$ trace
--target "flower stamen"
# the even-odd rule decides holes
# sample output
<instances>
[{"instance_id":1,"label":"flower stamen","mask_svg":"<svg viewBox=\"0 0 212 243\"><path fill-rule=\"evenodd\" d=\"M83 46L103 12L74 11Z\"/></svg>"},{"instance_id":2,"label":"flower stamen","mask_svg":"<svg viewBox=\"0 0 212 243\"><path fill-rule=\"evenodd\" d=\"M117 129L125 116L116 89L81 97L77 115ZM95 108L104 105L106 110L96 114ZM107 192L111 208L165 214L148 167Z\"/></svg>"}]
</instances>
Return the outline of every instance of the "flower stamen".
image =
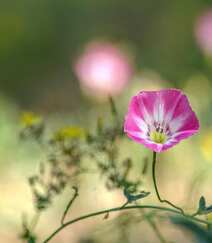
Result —
<instances>
[{"instance_id":1,"label":"flower stamen","mask_svg":"<svg viewBox=\"0 0 212 243\"><path fill-rule=\"evenodd\" d=\"M150 131L150 136L149 136L152 141L156 143L164 144L167 140L167 138L166 134L165 134L162 132L155 130L151 132Z\"/></svg>"}]
</instances>

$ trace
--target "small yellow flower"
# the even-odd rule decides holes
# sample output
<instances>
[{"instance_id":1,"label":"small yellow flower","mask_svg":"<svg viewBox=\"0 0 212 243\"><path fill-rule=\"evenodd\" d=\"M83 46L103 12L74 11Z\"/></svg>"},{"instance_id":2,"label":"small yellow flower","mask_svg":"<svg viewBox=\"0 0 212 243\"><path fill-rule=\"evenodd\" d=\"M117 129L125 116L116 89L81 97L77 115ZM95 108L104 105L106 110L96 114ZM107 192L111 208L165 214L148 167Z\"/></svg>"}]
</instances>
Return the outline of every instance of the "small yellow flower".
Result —
<instances>
[{"instance_id":1,"label":"small yellow flower","mask_svg":"<svg viewBox=\"0 0 212 243\"><path fill-rule=\"evenodd\" d=\"M202 141L201 142L201 150L206 160L211 161L212 161L212 129L206 133L203 137Z\"/></svg>"},{"instance_id":2,"label":"small yellow flower","mask_svg":"<svg viewBox=\"0 0 212 243\"><path fill-rule=\"evenodd\" d=\"M58 130L54 135L54 140L58 141L62 141L67 139L80 138L84 137L85 135L85 130L79 127L75 126L68 126L64 127Z\"/></svg>"},{"instance_id":3,"label":"small yellow flower","mask_svg":"<svg viewBox=\"0 0 212 243\"><path fill-rule=\"evenodd\" d=\"M21 123L22 123L24 127L29 127L43 123L42 122L42 117L32 112L24 112L21 117Z\"/></svg>"}]
</instances>

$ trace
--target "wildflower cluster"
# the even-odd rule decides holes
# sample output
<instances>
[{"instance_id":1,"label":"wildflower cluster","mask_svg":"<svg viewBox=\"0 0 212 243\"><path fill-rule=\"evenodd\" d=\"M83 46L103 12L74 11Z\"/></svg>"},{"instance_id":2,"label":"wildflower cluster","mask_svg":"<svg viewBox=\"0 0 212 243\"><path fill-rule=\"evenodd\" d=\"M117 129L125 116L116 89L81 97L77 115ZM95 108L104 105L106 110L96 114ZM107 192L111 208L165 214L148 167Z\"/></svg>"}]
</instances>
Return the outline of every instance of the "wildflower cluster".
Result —
<instances>
[{"instance_id":1,"label":"wildflower cluster","mask_svg":"<svg viewBox=\"0 0 212 243\"><path fill-rule=\"evenodd\" d=\"M65 211L61 222L64 222L66 214L75 200L78 194L78 178L83 173L89 173L91 169L83 162L87 159L91 159L93 164L92 168L97 173L104 176L105 180L105 186L110 190L121 188L123 191L128 203L135 201L142 197L147 196L144 191L140 194L136 194L142 184L141 176L134 180L129 179L129 174L133 167L133 162L131 158L126 158L119 162L119 148L118 144L121 139L124 139L124 134L122 130L122 126L113 100L110 97L111 112L113 119L111 126L106 126L102 118L97 119L96 130L90 131L81 127L73 125L63 127L53 132L49 137L46 130L47 126L44 122L44 119L37 115L32 113L24 113L21 119L24 125L20 133L22 139L34 139L43 148L46 155L46 160L40 163L38 172L30 177L28 181L33 195L34 200L35 212L40 215L43 211L50 207L54 200L55 196L60 195L64 190L67 185L72 186L75 192L74 196L70 200ZM31 227L25 223L23 228L23 232L29 232L32 234L22 234L22 238L29 236L29 238L34 234ZM143 167L140 168L142 173Z\"/></svg>"},{"instance_id":2,"label":"wildflower cluster","mask_svg":"<svg viewBox=\"0 0 212 243\"><path fill-rule=\"evenodd\" d=\"M186 213L184 209L165 199L161 198L157 184L156 175L156 170L157 154L166 150L177 144L183 139L187 138L198 132L199 128L199 122L186 97L180 90L172 89L167 90L142 92L133 97L130 103L128 112L125 118L124 127L122 129L122 123L112 98L109 99L113 121L109 126L104 124L104 119L98 118L95 131L90 130L75 126L66 126L52 133L50 137L46 136L45 127L43 119L36 115L31 113L24 114L22 120L24 125L21 133L21 138L33 137L44 148L47 154L45 162L41 162L39 172L29 178L29 183L33 193L36 216L30 225L27 220L23 220L21 238L26 242L36 243L38 238L35 234L34 228L38 222L39 216L43 211L50 207L56 195L61 194L67 185L71 185L74 191L74 193L67 205L62 216L60 226L42 243L47 243L57 234L67 226L86 218L103 215L106 220L111 212L120 211L138 208L142 210L139 217L132 214L127 219L123 221L121 216L117 218L117 222L127 227L131 223L139 222L145 219L152 228L160 241L161 242L166 242L157 226L155 219L159 217L156 211L165 211L182 217L171 217L172 222L193 231L200 238L208 239L207 243L211 242L211 223L200 217L209 215L212 211L212 205L206 206L206 199L202 196L199 201L199 205L195 213L191 214ZM66 215L79 194L79 188L77 180L80 174L89 172L91 168L84 162L88 159L92 160L92 168L97 173L104 176L105 180L105 185L108 190L117 189L121 189L126 200L124 204L118 207L87 214L66 222ZM120 151L119 142L125 138L123 130L131 139L145 146L153 151L152 172L153 185L158 199L160 203L166 204L170 207L164 207L160 206L137 204L137 201L149 196L150 192L140 190L143 183L142 179L147 170L148 160L144 159L138 178L130 178L129 174L133 168L133 160L130 156L120 160ZM208 232L199 224L205 224L209 228ZM144 209L150 209L148 213ZM124 233L126 228L122 227ZM133 203L136 205L128 205Z\"/></svg>"}]
</instances>

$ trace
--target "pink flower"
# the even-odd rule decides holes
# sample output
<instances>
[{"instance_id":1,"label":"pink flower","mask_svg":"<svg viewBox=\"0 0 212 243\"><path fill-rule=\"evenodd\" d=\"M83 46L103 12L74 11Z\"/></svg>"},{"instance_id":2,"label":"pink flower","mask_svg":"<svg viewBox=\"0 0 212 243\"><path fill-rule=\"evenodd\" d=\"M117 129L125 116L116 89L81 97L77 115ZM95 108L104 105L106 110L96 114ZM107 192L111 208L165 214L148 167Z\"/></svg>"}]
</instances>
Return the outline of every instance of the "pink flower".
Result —
<instances>
[{"instance_id":1,"label":"pink flower","mask_svg":"<svg viewBox=\"0 0 212 243\"><path fill-rule=\"evenodd\" d=\"M194 112L192 111L187 98L180 90L174 89L164 89L166 90L154 91L145 91L140 93L132 98L130 103L128 112L125 119L124 128L125 133L133 140L144 145L148 148L156 152L161 152L171 147L180 142L180 140L187 138L197 132L199 128L199 123Z\"/></svg>"},{"instance_id":2,"label":"pink flower","mask_svg":"<svg viewBox=\"0 0 212 243\"><path fill-rule=\"evenodd\" d=\"M83 54L79 58L76 63L75 67L75 71L78 78L80 82L82 88L87 94L101 98L107 97L109 95L116 95L120 94L127 85L132 75L132 68L130 64L129 59L123 52L112 44L104 42L91 42L86 48Z\"/></svg>"},{"instance_id":3,"label":"pink flower","mask_svg":"<svg viewBox=\"0 0 212 243\"><path fill-rule=\"evenodd\" d=\"M197 23L195 27L195 32L197 40L197 42L200 47L206 54L211 55L212 55L212 9L208 10L202 15L198 18Z\"/></svg>"}]
</instances>

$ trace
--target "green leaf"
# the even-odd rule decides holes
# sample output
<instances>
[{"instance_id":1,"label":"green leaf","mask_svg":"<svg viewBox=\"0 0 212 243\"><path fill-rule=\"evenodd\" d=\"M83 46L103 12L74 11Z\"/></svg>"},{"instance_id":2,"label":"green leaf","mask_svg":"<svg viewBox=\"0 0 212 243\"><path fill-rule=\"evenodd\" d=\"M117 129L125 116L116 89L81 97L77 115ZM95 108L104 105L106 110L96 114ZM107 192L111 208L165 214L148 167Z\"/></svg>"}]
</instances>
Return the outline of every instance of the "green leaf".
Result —
<instances>
[{"instance_id":1,"label":"green leaf","mask_svg":"<svg viewBox=\"0 0 212 243\"><path fill-rule=\"evenodd\" d=\"M201 196L200 200L199 201L199 207L198 212L200 213L205 211L206 207L206 202L204 196Z\"/></svg>"},{"instance_id":2,"label":"green leaf","mask_svg":"<svg viewBox=\"0 0 212 243\"><path fill-rule=\"evenodd\" d=\"M206 205L206 201L204 197L202 195L199 201L199 203L198 214L201 215L208 214L212 212L212 205L211 205L207 207Z\"/></svg>"},{"instance_id":3,"label":"green leaf","mask_svg":"<svg viewBox=\"0 0 212 243\"><path fill-rule=\"evenodd\" d=\"M210 207L206 207L207 214L212 212L212 205L208 206Z\"/></svg>"},{"instance_id":4,"label":"green leaf","mask_svg":"<svg viewBox=\"0 0 212 243\"><path fill-rule=\"evenodd\" d=\"M133 193L130 189L125 187L123 192L125 196L127 199L128 203L131 203L140 199L147 197L150 193L150 192L141 191L140 193L136 194Z\"/></svg>"}]
</instances>

